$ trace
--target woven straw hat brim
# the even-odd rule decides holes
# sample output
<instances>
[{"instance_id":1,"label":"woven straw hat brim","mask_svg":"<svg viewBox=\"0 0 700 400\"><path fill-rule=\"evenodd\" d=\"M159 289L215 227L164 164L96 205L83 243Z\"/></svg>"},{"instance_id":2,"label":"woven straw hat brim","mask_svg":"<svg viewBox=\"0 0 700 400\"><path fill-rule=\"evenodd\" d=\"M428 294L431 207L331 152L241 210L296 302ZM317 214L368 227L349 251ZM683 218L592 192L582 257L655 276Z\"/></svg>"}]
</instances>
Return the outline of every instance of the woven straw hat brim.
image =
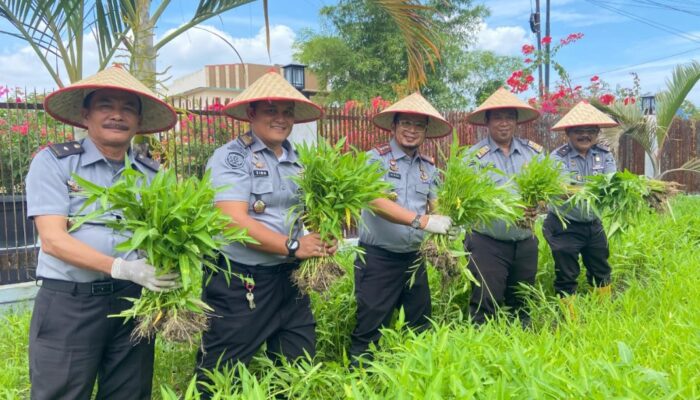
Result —
<instances>
[{"instance_id":1,"label":"woven straw hat brim","mask_svg":"<svg viewBox=\"0 0 700 400\"><path fill-rule=\"evenodd\" d=\"M486 111L492 110L511 109L516 109L518 115L517 120L517 124L523 124L535 120L541 115L536 109L520 99L510 92L501 87L488 98L483 103L467 116L467 120L470 124L483 126L487 125L485 117Z\"/></svg>"},{"instance_id":2,"label":"woven straw hat brim","mask_svg":"<svg viewBox=\"0 0 700 400\"><path fill-rule=\"evenodd\" d=\"M223 113L235 119L243 121L249 121L246 110L252 102L263 101L268 102L277 101L292 101L295 103L294 114L295 123L300 123L314 121L320 119L323 115L322 108L309 100L288 82L278 72L270 71L257 80L224 107Z\"/></svg>"},{"instance_id":3,"label":"woven straw hat brim","mask_svg":"<svg viewBox=\"0 0 700 400\"><path fill-rule=\"evenodd\" d=\"M419 93L415 93L392 105L383 111L374 116L373 121L374 125L383 130L391 131L395 114L399 113L404 114L428 116L428 124L426 133L426 137L441 137L450 134L453 128L451 124L443 118L441 114L424 98Z\"/></svg>"},{"instance_id":4,"label":"woven straw hat brim","mask_svg":"<svg viewBox=\"0 0 700 400\"><path fill-rule=\"evenodd\" d=\"M44 103L45 110L54 118L67 124L82 128L87 129L83 122L82 107L85 96L94 91L102 89L113 89L132 93L140 98L142 119L138 132L140 134L160 132L170 129L177 123L177 116L175 111L170 105L159 99L148 88L127 72L119 67L110 67L90 77L64 88L53 92L46 97Z\"/></svg>"},{"instance_id":5,"label":"woven straw hat brim","mask_svg":"<svg viewBox=\"0 0 700 400\"><path fill-rule=\"evenodd\" d=\"M600 128L609 128L617 126L619 124L609 117L609 116L588 103L580 102L561 118L551 129L553 131L564 131L568 128L583 126L596 126Z\"/></svg>"}]
</instances>

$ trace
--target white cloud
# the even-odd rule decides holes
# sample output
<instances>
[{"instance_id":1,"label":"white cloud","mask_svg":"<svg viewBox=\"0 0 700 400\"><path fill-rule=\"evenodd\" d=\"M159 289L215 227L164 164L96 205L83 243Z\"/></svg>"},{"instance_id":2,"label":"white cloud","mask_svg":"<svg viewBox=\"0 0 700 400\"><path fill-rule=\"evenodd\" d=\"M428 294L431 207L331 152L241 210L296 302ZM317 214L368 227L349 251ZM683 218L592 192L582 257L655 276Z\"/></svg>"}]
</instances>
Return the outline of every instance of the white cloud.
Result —
<instances>
[{"instance_id":1,"label":"white cloud","mask_svg":"<svg viewBox=\"0 0 700 400\"><path fill-rule=\"evenodd\" d=\"M521 26L502 26L491 28L485 23L482 23L480 27L481 28L477 35L477 48L479 49L492 51L500 55L515 55L519 54L522 45L531 42L528 33Z\"/></svg>"},{"instance_id":2,"label":"white cloud","mask_svg":"<svg viewBox=\"0 0 700 400\"><path fill-rule=\"evenodd\" d=\"M230 43L238 52L245 63L255 63L266 64L270 63L266 46L265 31L262 27L254 37L235 38L228 34L212 26L200 25L203 29L192 29L179 36L162 48L158 56L158 70L163 70L171 65L169 73L174 79L200 69L205 65L241 62L236 53L226 42ZM292 62L292 47L295 37L294 31L286 25L275 25L270 28L270 50L272 63L284 64ZM207 31L217 33L215 35ZM216 35L223 37L225 41Z\"/></svg>"},{"instance_id":3,"label":"white cloud","mask_svg":"<svg viewBox=\"0 0 700 400\"><path fill-rule=\"evenodd\" d=\"M0 84L12 87L17 86L40 91L45 90L49 91L58 87L51 75L32 48L20 41L16 41L15 46L8 46L0 56ZM97 71L98 63L97 47L93 35L88 34L84 36L83 49L83 77L93 74ZM67 86L70 82L62 61L50 55L48 60L54 68L58 66L59 75L63 84Z\"/></svg>"}]
</instances>

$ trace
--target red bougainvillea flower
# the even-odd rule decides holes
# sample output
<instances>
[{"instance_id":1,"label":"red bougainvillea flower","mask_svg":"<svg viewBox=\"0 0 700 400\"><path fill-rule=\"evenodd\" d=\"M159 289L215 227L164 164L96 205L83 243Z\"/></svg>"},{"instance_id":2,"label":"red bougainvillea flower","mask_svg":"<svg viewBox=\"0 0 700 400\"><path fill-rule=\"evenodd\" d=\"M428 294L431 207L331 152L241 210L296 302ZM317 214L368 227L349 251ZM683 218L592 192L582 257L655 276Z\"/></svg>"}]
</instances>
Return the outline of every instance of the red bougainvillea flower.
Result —
<instances>
[{"instance_id":1,"label":"red bougainvillea flower","mask_svg":"<svg viewBox=\"0 0 700 400\"><path fill-rule=\"evenodd\" d=\"M549 100L544 100L541 105L541 111L544 113L556 113L557 111L556 105L553 101Z\"/></svg>"},{"instance_id":2,"label":"red bougainvillea flower","mask_svg":"<svg viewBox=\"0 0 700 400\"><path fill-rule=\"evenodd\" d=\"M3 87L5 86L0 85L0 97L2 97L8 94L10 90L8 89L10 88Z\"/></svg>"},{"instance_id":3,"label":"red bougainvillea flower","mask_svg":"<svg viewBox=\"0 0 700 400\"><path fill-rule=\"evenodd\" d=\"M599 77L596 75L595 75L591 77L590 80L591 82L595 82L599 81Z\"/></svg>"},{"instance_id":4,"label":"red bougainvillea flower","mask_svg":"<svg viewBox=\"0 0 700 400\"><path fill-rule=\"evenodd\" d=\"M377 96L371 100L372 111L376 113L383 109L387 108L390 104L390 102L386 100L384 100L381 96Z\"/></svg>"},{"instance_id":5,"label":"red bougainvillea flower","mask_svg":"<svg viewBox=\"0 0 700 400\"><path fill-rule=\"evenodd\" d=\"M628 96L624 98L623 103L625 105L631 104L635 104L636 103L636 99L634 97Z\"/></svg>"},{"instance_id":6,"label":"red bougainvillea flower","mask_svg":"<svg viewBox=\"0 0 700 400\"><path fill-rule=\"evenodd\" d=\"M546 36L541 39L541 43L544 45L550 44L552 40L553 39L549 36Z\"/></svg>"},{"instance_id":7,"label":"red bougainvillea flower","mask_svg":"<svg viewBox=\"0 0 700 400\"><path fill-rule=\"evenodd\" d=\"M526 54L530 54L534 52L535 48L534 46L529 44L526 44L522 46L522 53L528 55Z\"/></svg>"},{"instance_id":8,"label":"red bougainvillea flower","mask_svg":"<svg viewBox=\"0 0 700 400\"><path fill-rule=\"evenodd\" d=\"M28 134L29 127L28 122L23 123L25 124L19 125L13 125L11 128L12 131L16 133L20 133L20 135L25 136Z\"/></svg>"},{"instance_id":9,"label":"red bougainvillea flower","mask_svg":"<svg viewBox=\"0 0 700 400\"><path fill-rule=\"evenodd\" d=\"M600 102L606 105L609 105L613 103L615 99L614 95L610 94L605 94L601 96L600 95L599 100Z\"/></svg>"},{"instance_id":10,"label":"red bougainvillea flower","mask_svg":"<svg viewBox=\"0 0 700 400\"><path fill-rule=\"evenodd\" d=\"M523 61L527 64L531 63L534 61L530 58L525 58Z\"/></svg>"},{"instance_id":11,"label":"red bougainvillea flower","mask_svg":"<svg viewBox=\"0 0 700 400\"><path fill-rule=\"evenodd\" d=\"M349 100L345 102L344 109L344 113L346 114L355 107L357 106L357 102L354 100Z\"/></svg>"},{"instance_id":12,"label":"red bougainvillea flower","mask_svg":"<svg viewBox=\"0 0 700 400\"><path fill-rule=\"evenodd\" d=\"M209 111L211 111L220 112L224 107L222 104L217 101L216 101L210 105L208 105L206 109Z\"/></svg>"},{"instance_id":13,"label":"red bougainvillea flower","mask_svg":"<svg viewBox=\"0 0 700 400\"><path fill-rule=\"evenodd\" d=\"M525 79L525 82L528 83L532 83L534 81L534 77L532 75L528 75Z\"/></svg>"}]
</instances>

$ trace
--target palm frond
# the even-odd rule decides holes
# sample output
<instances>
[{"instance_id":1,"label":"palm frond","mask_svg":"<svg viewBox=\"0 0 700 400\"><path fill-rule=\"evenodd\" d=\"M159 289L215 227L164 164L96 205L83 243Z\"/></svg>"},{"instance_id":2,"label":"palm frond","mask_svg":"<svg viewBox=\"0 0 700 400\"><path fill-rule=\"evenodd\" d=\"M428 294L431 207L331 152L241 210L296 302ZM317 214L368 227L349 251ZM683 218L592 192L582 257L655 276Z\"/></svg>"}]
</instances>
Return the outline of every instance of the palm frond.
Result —
<instances>
[{"instance_id":1,"label":"palm frond","mask_svg":"<svg viewBox=\"0 0 700 400\"><path fill-rule=\"evenodd\" d=\"M619 125L617 128L603 130L601 137L609 143L613 145L619 144L619 140L623 135L627 135L631 137L640 144L649 155L653 158L654 144L656 140L655 133L655 125L654 121L647 118L643 115L641 108L636 105L632 104L625 105L622 101L617 100L610 106L603 104L595 98L591 100L591 104L603 112L609 115L617 121Z\"/></svg>"},{"instance_id":2,"label":"palm frond","mask_svg":"<svg viewBox=\"0 0 700 400\"><path fill-rule=\"evenodd\" d=\"M253 2L255 0L200 0L195 12L191 19L187 22L165 36L154 45L157 51L176 37L191 28L211 18L219 15L225 12L240 6ZM269 22L266 22L266 28L269 33ZM158 17L161 13L154 13L154 17ZM267 9L267 1L262 5ZM269 49L269 34L267 40ZM268 10L264 10L266 15Z\"/></svg>"},{"instance_id":3,"label":"palm frond","mask_svg":"<svg viewBox=\"0 0 700 400\"><path fill-rule=\"evenodd\" d=\"M658 148L662 148L674 117L685 99L700 78L700 62L693 61L688 64L676 66L673 72L671 80L667 80L667 90L661 92L656 95L656 107L657 119L656 140Z\"/></svg>"},{"instance_id":4,"label":"palm frond","mask_svg":"<svg viewBox=\"0 0 700 400\"><path fill-rule=\"evenodd\" d=\"M409 71L408 76L408 86L411 91L417 90L428 81L425 69L427 64L434 68L436 62L440 61L439 39L429 14L433 12L433 8L421 4L416 0L376 0L377 4L388 13L397 25L400 31L407 49Z\"/></svg>"},{"instance_id":5,"label":"palm frond","mask_svg":"<svg viewBox=\"0 0 700 400\"><path fill-rule=\"evenodd\" d=\"M655 178L657 179L662 179L663 176L669 173L676 172L687 172L700 173L700 158L696 157L685 162L684 164L677 168L669 169L664 171Z\"/></svg>"}]
</instances>

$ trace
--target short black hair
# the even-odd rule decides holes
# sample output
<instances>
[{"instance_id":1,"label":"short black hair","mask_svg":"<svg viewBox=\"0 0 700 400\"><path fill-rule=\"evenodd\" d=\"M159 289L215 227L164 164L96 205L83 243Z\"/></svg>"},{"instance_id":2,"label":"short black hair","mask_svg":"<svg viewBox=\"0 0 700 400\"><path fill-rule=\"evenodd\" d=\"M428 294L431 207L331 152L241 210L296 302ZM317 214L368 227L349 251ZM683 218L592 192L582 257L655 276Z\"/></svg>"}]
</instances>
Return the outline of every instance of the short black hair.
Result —
<instances>
[{"instance_id":1,"label":"short black hair","mask_svg":"<svg viewBox=\"0 0 700 400\"><path fill-rule=\"evenodd\" d=\"M485 122L488 122L490 118L492 109L488 109L490 110L486 110L484 116ZM518 117L518 109L516 108L504 108L505 111L505 109L510 110L514 110L516 115L516 120Z\"/></svg>"},{"instance_id":2,"label":"short black hair","mask_svg":"<svg viewBox=\"0 0 700 400\"><path fill-rule=\"evenodd\" d=\"M85 96L82 103L82 107L86 110L90 108L90 104L92 99L97 91L98 90L93 90ZM136 96L138 100L138 115L142 117L142 101L140 96L136 95Z\"/></svg>"}]
</instances>

